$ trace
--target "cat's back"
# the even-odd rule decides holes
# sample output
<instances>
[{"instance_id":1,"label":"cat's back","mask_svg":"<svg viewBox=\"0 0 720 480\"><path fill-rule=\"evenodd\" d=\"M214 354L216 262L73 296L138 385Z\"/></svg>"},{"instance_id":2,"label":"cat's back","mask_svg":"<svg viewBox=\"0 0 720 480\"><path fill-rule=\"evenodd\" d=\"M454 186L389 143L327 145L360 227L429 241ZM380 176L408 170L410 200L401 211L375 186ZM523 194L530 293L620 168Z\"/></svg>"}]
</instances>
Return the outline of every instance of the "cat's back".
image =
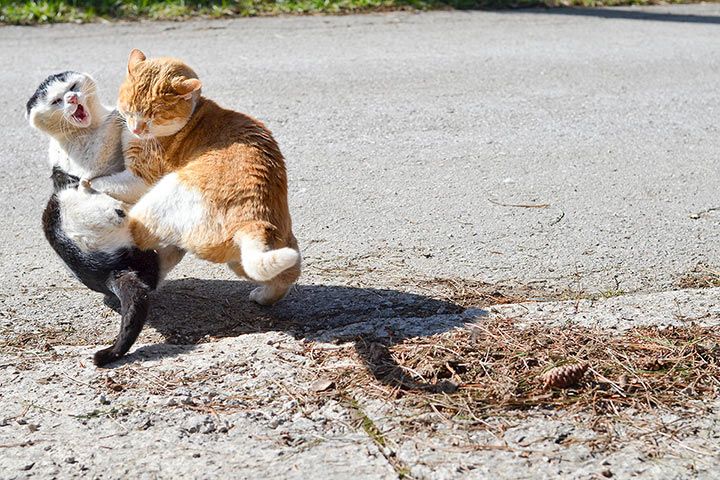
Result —
<instances>
[{"instance_id":1,"label":"cat's back","mask_svg":"<svg viewBox=\"0 0 720 480\"><path fill-rule=\"evenodd\" d=\"M209 100L204 100L198 107L190 127L178 141L176 150L168 150L165 156L168 162L181 161L175 170L182 184L203 191L205 200L226 210L232 205L239 206L241 210L250 205L261 205L272 206L273 223L280 225L290 224L287 200L287 175L284 159L273 136L263 123L243 113L224 108Z\"/></svg>"},{"instance_id":2,"label":"cat's back","mask_svg":"<svg viewBox=\"0 0 720 480\"><path fill-rule=\"evenodd\" d=\"M222 107L213 101L208 99L202 98L193 117L194 125L185 140L185 146L199 153L212 152L230 155L236 155L244 152L253 156L257 162L267 161L282 162L283 158L277 143L269 129L260 121L244 113Z\"/></svg>"}]
</instances>

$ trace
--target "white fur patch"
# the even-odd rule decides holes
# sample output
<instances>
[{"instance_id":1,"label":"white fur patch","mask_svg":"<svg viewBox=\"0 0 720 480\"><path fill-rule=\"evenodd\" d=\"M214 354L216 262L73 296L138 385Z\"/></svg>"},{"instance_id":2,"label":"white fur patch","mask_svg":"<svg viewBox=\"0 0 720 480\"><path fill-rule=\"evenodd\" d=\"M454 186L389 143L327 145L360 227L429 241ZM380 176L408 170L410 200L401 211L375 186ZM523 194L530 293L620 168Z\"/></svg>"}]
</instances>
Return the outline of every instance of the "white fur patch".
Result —
<instances>
[{"instance_id":1,"label":"white fur patch","mask_svg":"<svg viewBox=\"0 0 720 480\"><path fill-rule=\"evenodd\" d=\"M176 173L171 173L164 177L144 195L130 211L130 216L145 225L161 239L161 246L173 245L185 248L185 239L195 234L198 227L203 227L207 217L207 211L204 200L200 192L189 188L180 182Z\"/></svg>"},{"instance_id":2,"label":"white fur patch","mask_svg":"<svg viewBox=\"0 0 720 480\"><path fill-rule=\"evenodd\" d=\"M241 254L241 263L246 275L251 279L257 281L268 281L289 268L299 263L300 259L299 252L288 247L273 250L269 250L263 242L239 232L234 239L240 244Z\"/></svg>"},{"instance_id":3,"label":"white fur patch","mask_svg":"<svg viewBox=\"0 0 720 480\"><path fill-rule=\"evenodd\" d=\"M126 206L121 202L103 194L93 194L80 189L67 189L58 193L62 228L66 235L83 251L95 251L112 252L118 249L134 246L133 240L128 228L127 218L124 214ZM123 212L122 217L119 211Z\"/></svg>"}]
</instances>

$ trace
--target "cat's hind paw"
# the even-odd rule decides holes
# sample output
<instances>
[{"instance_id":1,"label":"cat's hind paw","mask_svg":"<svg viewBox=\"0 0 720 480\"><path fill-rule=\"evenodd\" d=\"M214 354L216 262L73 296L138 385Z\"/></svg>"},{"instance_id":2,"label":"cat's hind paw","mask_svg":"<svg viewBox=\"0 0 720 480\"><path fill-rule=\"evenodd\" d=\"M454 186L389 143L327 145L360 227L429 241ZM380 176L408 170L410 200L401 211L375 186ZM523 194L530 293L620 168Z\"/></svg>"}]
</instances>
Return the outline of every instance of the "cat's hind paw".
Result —
<instances>
[{"instance_id":1,"label":"cat's hind paw","mask_svg":"<svg viewBox=\"0 0 720 480\"><path fill-rule=\"evenodd\" d=\"M274 303L272 298L271 293L268 288L264 286L260 286L252 290L249 295L249 299L261 305L266 306L272 305Z\"/></svg>"},{"instance_id":2,"label":"cat's hind paw","mask_svg":"<svg viewBox=\"0 0 720 480\"><path fill-rule=\"evenodd\" d=\"M280 287L269 285L262 285L252 290L249 295L249 299L263 306L269 306L273 305L284 298L289 289L289 286Z\"/></svg>"}]
</instances>

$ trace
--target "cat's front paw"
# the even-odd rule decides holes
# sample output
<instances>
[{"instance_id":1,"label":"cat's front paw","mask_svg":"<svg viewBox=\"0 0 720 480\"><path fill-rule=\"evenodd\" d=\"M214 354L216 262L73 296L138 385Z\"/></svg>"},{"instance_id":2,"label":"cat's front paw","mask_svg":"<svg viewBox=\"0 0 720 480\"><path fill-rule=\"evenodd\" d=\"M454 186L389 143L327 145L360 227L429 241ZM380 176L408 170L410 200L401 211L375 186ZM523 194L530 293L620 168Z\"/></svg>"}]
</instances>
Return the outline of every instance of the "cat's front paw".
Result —
<instances>
[{"instance_id":1,"label":"cat's front paw","mask_svg":"<svg viewBox=\"0 0 720 480\"><path fill-rule=\"evenodd\" d=\"M93 193L94 191L91 180L86 178L82 178L79 185L81 189L88 193Z\"/></svg>"}]
</instances>

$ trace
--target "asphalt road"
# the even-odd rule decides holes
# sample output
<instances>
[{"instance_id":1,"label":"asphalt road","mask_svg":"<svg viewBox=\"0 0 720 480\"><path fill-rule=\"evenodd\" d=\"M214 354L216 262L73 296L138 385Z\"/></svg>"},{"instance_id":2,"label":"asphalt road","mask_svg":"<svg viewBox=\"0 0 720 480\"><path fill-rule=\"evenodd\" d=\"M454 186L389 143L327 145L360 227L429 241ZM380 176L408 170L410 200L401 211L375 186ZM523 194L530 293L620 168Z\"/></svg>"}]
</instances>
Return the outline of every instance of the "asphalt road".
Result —
<instances>
[{"instance_id":1,"label":"asphalt road","mask_svg":"<svg viewBox=\"0 0 720 480\"><path fill-rule=\"evenodd\" d=\"M170 55L184 59L199 72L206 96L264 120L280 143L289 165L291 206L296 233L305 257L305 273L297 290L268 316L244 301L249 289L224 268L187 258L177 270L140 342L194 342L223 329L222 321L207 332L189 324L227 313L221 307L202 307L203 302L233 301L233 319L251 323L261 317L269 322L255 331L272 332L274 322L304 323L291 333L306 331L322 338L322 324L338 328L379 314L375 289L405 305L417 304L415 284L435 277L530 287L536 291L631 292L650 294L676 289L680 278L701 264L714 268L720 261L720 212L718 156L720 141L720 4L619 10L527 10L496 12L395 13L363 16L270 18L188 22L0 28L0 160L0 199L1 323L3 336L52 334L58 344L91 348L114 337L116 321L99 300L72 281L41 235L40 215L50 191L45 138L30 129L23 116L25 102L46 75L69 68L94 74L106 103L113 103L130 48L139 47L151 56ZM184 319L170 328L161 315ZM395 475L385 463L378 477ZM427 308L444 312L440 303Z\"/></svg>"},{"instance_id":2,"label":"asphalt road","mask_svg":"<svg viewBox=\"0 0 720 480\"><path fill-rule=\"evenodd\" d=\"M266 121L288 158L292 212L310 273L315 262L358 263L400 276L434 276L520 282L545 281L548 287L579 286L591 290L616 289L652 291L666 290L697 264L718 262L718 212L711 212L693 220L690 215L719 206L717 157L720 146L720 39L717 22L718 5L650 9L646 17L606 18L604 14L541 11L398 14L340 17L275 18L209 22L1 28L0 37L4 60L0 151L3 159L0 227L4 268L43 283L55 277L56 262L38 232L39 214L48 189L44 139L29 129L23 119L23 104L46 74L71 68L95 74L106 102L113 104L129 50L138 46L151 55L173 55L184 59L199 72L207 96ZM193 264L192 272L215 277L218 269ZM545 208L506 207L493 203L550 205Z\"/></svg>"}]
</instances>

